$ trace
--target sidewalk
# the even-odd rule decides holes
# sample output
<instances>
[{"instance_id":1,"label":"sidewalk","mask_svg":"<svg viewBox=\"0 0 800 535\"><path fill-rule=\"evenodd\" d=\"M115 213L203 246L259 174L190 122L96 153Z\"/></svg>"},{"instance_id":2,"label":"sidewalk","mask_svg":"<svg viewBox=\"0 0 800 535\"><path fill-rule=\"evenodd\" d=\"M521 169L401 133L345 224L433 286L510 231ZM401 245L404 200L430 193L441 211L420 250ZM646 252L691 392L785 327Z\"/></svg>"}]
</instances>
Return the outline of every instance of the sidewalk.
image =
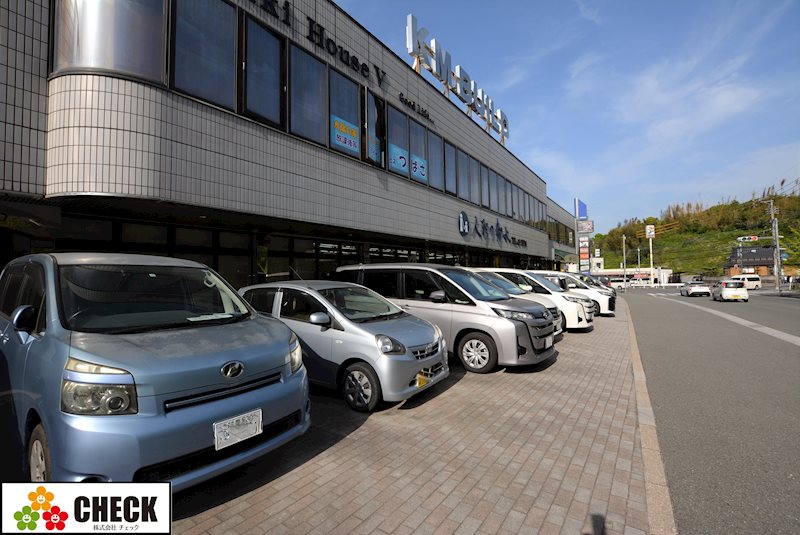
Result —
<instances>
[{"instance_id":1,"label":"sidewalk","mask_svg":"<svg viewBox=\"0 0 800 535\"><path fill-rule=\"evenodd\" d=\"M305 437L242 469L174 496L174 534L314 533L441 534L506 533L641 535L657 532L664 518L672 520L666 488L651 467L661 468L649 406L637 407L637 392L645 383L633 377L639 352L631 348L627 305L620 299L616 317L598 317L593 333L570 333L556 346L560 353L556 361L523 370L506 370L486 375L468 374L455 362L449 380L405 404L397 404L368 417L351 412L337 396L321 391L312 396L313 427ZM640 419L646 444L644 461Z\"/></svg>"}]
</instances>

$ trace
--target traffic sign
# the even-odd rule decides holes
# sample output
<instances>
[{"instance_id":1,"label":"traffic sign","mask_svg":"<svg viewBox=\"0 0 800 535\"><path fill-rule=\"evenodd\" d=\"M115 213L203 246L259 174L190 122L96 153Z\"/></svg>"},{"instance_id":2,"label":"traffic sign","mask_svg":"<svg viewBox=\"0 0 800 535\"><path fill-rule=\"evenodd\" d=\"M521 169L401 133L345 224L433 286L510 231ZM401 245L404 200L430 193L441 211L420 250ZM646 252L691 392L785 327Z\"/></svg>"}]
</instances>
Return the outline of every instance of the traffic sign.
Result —
<instances>
[{"instance_id":1,"label":"traffic sign","mask_svg":"<svg viewBox=\"0 0 800 535\"><path fill-rule=\"evenodd\" d=\"M655 225L646 225L645 230L645 237L648 238L655 238Z\"/></svg>"}]
</instances>

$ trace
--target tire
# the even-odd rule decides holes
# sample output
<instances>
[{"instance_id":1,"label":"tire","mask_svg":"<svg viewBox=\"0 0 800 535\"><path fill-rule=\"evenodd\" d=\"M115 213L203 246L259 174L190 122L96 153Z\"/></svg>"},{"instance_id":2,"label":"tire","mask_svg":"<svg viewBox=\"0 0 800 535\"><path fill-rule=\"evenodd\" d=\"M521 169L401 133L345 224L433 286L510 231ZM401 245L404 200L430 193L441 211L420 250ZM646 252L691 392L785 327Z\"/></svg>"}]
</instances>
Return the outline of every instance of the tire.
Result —
<instances>
[{"instance_id":1,"label":"tire","mask_svg":"<svg viewBox=\"0 0 800 535\"><path fill-rule=\"evenodd\" d=\"M341 383L341 390L345 400L351 409L361 412L370 412L374 411L382 400L382 392L379 380L373 368L367 364L362 362L357 362L348 366Z\"/></svg>"},{"instance_id":2,"label":"tire","mask_svg":"<svg viewBox=\"0 0 800 535\"><path fill-rule=\"evenodd\" d=\"M744 299L743 302L747 302L750 300L748 299Z\"/></svg>"},{"instance_id":3,"label":"tire","mask_svg":"<svg viewBox=\"0 0 800 535\"><path fill-rule=\"evenodd\" d=\"M458 355L467 371L484 374L490 372L496 367L498 360L497 350L494 342L491 337L483 333L477 332L471 332L462 337L458 344L457 351Z\"/></svg>"},{"instance_id":4,"label":"tire","mask_svg":"<svg viewBox=\"0 0 800 535\"><path fill-rule=\"evenodd\" d=\"M567 327L568 329L567 323L567 319L564 313L562 312L560 312L562 321L562 330L564 333L567 332Z\"/></svg>"},{"instance_id":5,"label":"tire","mask_svg":"<svg viewBox=\"0 0 800 535\"><path fill-rule=\"evenodd\" d=\"M601 308L599 302L595 301L593 301L594 305L594 316L599 317L601 313Z\"/></svg>"},{"instance_id":6,"label":"tire","mask_svg":"<svg viewBox=\"0 0 800 535\"><path fill-rule=\"evenodd\" d=\"M28 442L27 455L28 476L31 482L48 482L52 480L52 462L46 435L42 424L38 424L34 429Z\"/></svg>"}]
</instances>

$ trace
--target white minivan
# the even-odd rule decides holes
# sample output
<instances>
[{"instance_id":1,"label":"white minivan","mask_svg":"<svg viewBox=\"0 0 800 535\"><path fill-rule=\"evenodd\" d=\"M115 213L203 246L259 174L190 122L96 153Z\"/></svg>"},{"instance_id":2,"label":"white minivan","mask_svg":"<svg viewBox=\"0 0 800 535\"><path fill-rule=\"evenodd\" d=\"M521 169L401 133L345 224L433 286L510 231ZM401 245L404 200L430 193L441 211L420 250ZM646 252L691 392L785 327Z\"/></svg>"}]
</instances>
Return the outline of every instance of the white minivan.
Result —
<instances>
[{"instance_id":1,"label":"white minivan","mask_svg":"<svg viewBox=\"0 0 800 535\"><path fill-rule=\"evenodd\" d=\"M593 303L595 316L603 315L613 315L615 311L615 303L616 299L609 288L608 291L591 287L569 273L556 271L540 270L532 270L532 272L540 275L559 285L565 290L581 294L590 299Z\"/></svg>"},{"instance_id":2,"label":"white minivan","mask_svg":"<svg viewBox=\"0 0 800 535\"><path fill-rule=\"evenodd\" d=\"M746 290L759 290L762 286L762 282L760 276L755 274L740 274L740 275L731 276L731 280L738 280L744 282Z\"/></svg>"}]
</instances>

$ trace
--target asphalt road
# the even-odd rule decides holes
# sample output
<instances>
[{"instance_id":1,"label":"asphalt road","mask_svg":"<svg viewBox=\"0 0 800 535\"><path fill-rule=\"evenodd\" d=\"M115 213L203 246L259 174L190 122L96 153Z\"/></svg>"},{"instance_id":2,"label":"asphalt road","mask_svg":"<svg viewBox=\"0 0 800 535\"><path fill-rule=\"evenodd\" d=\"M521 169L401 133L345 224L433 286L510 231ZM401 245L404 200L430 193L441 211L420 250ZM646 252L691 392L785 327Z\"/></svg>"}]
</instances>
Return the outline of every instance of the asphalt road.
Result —
<instances>
[{"instance_id":1,"label":"asphalt road","mask_svg":"<svg viewBox=\"0 0 800 535\"><path fill-rule=\"evenodd\" d=\"M800 299L753 295L748 303L718 303L704 297L685 298L671 289L635 290L624 296L630 308L647 381L678 530L682 534L800 534L800 344ZM716 311L747 320L751 327L708 312Z\"/></svg>"}]
</instances>

